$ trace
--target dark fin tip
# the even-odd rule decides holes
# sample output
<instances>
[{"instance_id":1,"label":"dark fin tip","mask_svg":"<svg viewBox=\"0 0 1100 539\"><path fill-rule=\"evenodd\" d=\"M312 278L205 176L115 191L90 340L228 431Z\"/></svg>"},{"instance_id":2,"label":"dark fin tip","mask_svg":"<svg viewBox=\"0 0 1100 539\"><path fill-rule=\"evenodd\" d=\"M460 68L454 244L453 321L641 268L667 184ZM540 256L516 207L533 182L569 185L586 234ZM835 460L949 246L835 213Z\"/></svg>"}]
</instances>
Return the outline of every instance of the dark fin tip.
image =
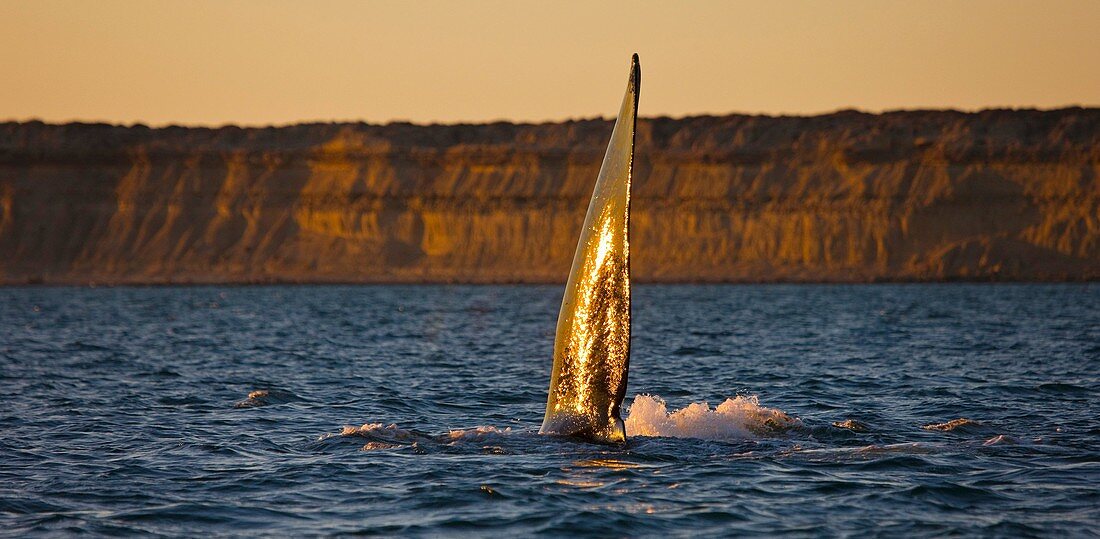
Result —
<instances>
[{"instance_id":1,"label":"dark fin tip","mask_svg":"<svg viewBox=\"0 0 1100 539\"><path fill-rule=\"evenodd\" d=\"M633 87L633 92L635 99L634 108L635 106L635 114L637 111L637 103L640 92L641 76L641 72L639 56L637 53L633 53L632 58L631 80L631 84Z\"/></svg>"}]
</instances>

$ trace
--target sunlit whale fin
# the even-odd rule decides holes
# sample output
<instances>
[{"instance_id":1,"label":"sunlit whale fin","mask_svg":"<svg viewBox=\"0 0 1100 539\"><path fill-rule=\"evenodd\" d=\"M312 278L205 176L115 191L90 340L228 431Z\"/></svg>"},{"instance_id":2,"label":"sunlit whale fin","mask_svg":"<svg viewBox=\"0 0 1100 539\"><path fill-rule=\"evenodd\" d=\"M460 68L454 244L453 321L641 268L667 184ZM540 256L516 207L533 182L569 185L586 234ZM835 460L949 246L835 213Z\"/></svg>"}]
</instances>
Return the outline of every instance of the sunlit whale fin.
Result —
<instances>
[{"instance_id":1,"label":"sunlit whale fin","mask_svg":"<svg viewBox=\"0 0 1100 539\"><path fill-rule=\"evenodd\" d=\"M633 58L627 87L595 187L580 236L559 315L554 350L554 361L545 415L540 433L573 436L604 442L625 442L625 429L619 411L626 391L630 349L631 306L630 301L629 213L637 107L640 87L640 65L636 53Z\"/></svg>"}]
</instances>

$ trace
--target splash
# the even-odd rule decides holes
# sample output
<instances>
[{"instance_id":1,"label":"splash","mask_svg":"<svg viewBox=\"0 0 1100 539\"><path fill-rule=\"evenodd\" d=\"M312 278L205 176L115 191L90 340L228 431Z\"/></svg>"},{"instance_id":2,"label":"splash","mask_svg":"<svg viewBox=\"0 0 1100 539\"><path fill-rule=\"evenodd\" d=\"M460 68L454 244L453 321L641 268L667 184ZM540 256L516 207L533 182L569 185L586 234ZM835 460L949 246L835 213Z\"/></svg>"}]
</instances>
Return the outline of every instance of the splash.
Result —
<instances>
[{"instance_id":1,"label":"splash","mask_svg":"<svg viewBox=\"0 0 1100 539\"><path fill-rule=\"evenodd\" d=\"M668 412L666 404L660 397L642 394L635 396L625 423L628 436L657 436L691 438L710 440L746 440L780 433L802 425L801 421L779 410L760 406L757 396L739 396L725 401L712 409L707 402L695 402L680 410Z\"/></svg>"}]
</instances>

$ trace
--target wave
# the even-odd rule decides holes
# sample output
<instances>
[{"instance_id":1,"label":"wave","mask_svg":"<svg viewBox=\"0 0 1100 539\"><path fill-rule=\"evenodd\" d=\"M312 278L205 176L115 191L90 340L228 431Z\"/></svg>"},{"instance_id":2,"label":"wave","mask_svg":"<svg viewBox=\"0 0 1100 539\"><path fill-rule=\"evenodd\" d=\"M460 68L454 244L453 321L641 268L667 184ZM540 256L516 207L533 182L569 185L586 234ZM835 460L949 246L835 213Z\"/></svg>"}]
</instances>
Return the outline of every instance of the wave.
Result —
<instances>
[{"instance_id":1,"label":"wave","mask_svg":"<svg viewBox=\"0 0 1100 539\"><path fill-rule=\"evenodd\" d=\"M926 430L950 432L953 431L972 431L980 429L983 425L979 422L968 418L958 418L953 420L942 423L935 423L923 425L922 429Z\"/></svg>"},{"instance_id":2,"label":"wave","mask_svg":"<svg viewBox=\"0 0 1100 539\"><path fill-rule=\"evenodd\" d=\"M1010 445L1017 445L1021 444L1021 440L1018 439L1009 435L1002 434L993 437L987 440L983 443L983 446Z\"/></svg>"},{"instance_id":3,"label":"wave","mask_svg":"<svg viewBox=\"0 0 1100 539\"><path fill-rule=\"evenodd\" d=\"M855 432L868 432L870 429L869 425L860 421L852 419L846 419L845 421L834 421L831 425L837 428L849 430Z\"/></svg>"},{"instance_id":4,"label":"wave","mask_svg":"<svg viewBox=\"0 0 1100 539\"><path fill-rule=\"evenodd\" d=\"M394 424L385 425L382 423L368 423L361 426L344 426L339 435L345 437L349 436L376 437L403 441L408 440L416 440L425 436L414 431L403 429Z\"/></svg>"},{"instance_id":5,"label":"wave","mask_svg":"<svg viewBox=\"0 0 1100 539\"><path fill-rule=\"evenodd\" d=\"M694 438L698 439L728 441L755 439L759 437L780 434L793 428L802 427L802 421L780 410L761 406L757 396L739 396L727 399L712 410L707 402L696 402L676 411L669 412L665 401L658 396L642 394L635 396L625 423L628 436Z\"/></svg>"},{"instance_id":6,"label":"wave","mask_svg":"<svg viewBox=\"0 0 1100 539\"><path fill-rule=\"evenodd\" d=\"M480 426L468 429L453 429L444 435L434 435L402 428L394 424L368 423L361 426L345 426L338 435L325 435L320 438L320 442L335 436L343 438L356 437L368 440L361 449L365 451L397 449L409 447L423 450L426 443L435 446L452 446L464 442L483 443L499 440L514 433L511 427L501 428L490 426ZM496 451L501 449L495 446L484 448Z\"/></svg>"},{"instance_id":7,"label":"wave","mask_svg":"<svg viewBox=\"0 0 1100 539\"><path fill-rule=\"evenodd\" d=\"M492 426L479 426L469 429L464 429L450 430L447 436L450 440L475 440L477 441L510 435L513 429L509 427L502 429Z\"/></svg>"},{"instance_id":8,"label":"wave","mask_svg":"<svg viewBox=\"0 0 1100 539\"><path fill-rule=\"evenodd\" d=\"M274 389L262 389L251 391L248 395L247 399L239 402L234 405L235 408L250 408L266 406L276 404L280 404L302 400L298 396L289 391Z\"/></svg>"}]
</instances>

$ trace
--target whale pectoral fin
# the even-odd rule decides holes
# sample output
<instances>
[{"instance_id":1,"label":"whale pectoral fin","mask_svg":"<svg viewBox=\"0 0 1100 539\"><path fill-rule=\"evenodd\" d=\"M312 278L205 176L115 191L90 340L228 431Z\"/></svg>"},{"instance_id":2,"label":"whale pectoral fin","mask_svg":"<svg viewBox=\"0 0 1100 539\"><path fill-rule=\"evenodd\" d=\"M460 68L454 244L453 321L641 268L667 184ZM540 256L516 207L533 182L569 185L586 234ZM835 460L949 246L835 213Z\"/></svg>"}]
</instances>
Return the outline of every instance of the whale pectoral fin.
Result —
<instances>
[{"instance_id":1,"label":"whale pectoral fin","mask_svg":"<svg viewBox=\"0 0 1100 539\"><path fill-rule=\"evenodd\" d=\"M554 349L554 362L545 416L540 433L574 436L596 441L625 442L625 429L619 412L626 390L630 351L630 307L629 211L637 109L640 86L640 68L638 57L634 55L627 87L586 215L560 310Z\"/></svg>"}]
</instances>

